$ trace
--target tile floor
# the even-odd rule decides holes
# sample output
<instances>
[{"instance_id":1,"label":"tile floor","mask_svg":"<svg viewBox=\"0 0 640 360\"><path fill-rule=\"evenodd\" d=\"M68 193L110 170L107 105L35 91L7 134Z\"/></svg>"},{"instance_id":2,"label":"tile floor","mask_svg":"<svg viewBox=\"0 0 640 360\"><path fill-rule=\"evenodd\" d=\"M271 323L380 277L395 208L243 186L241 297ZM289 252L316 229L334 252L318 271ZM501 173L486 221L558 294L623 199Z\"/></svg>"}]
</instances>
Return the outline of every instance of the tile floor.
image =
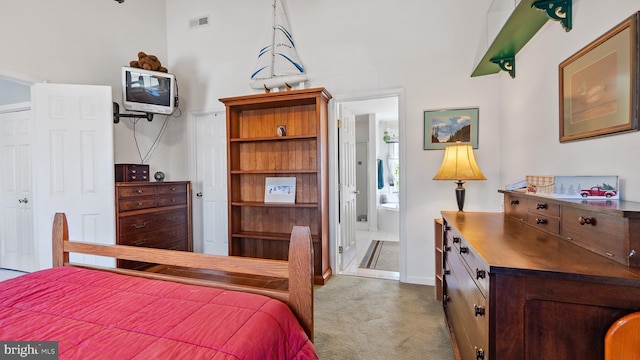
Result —
<instances>
[{"instance_id":1,"label":"tile floor","mask_svg":"<svg viewBox=\"0 0 640 360\"><path fill-rule=\"evenodd\" d=\"M398 241L399 239L397 233L384 232L385 231L372 232L368 231L368 226L367 222L357 222L356 233L356 244L357 254L354 259L345 270L339 274L352 275L365 277L395 280L399 280L399 272L369 269L363 269L359 268L359 265L365 255L370 244L371 240L377 240Z\"/></svg>"}]
</instances>

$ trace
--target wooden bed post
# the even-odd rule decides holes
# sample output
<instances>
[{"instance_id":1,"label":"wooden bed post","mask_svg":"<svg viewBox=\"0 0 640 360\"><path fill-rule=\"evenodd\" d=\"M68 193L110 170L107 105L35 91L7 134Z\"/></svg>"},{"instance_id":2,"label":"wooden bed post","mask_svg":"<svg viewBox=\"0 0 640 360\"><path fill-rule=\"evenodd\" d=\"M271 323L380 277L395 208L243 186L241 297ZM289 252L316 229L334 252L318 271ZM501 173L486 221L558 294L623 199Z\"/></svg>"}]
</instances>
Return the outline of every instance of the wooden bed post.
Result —
<instances>
[{"instance_id":1,"label":"wooden bed post","mask_svg":"<svg viewBox=\"0 0 640 360\"><path fill-rule=\"evenodd\" d=\"M309 226L294 226L291 235L289 253L289 280L290 306L310 339L313 343L314 338L313 311L314 313L313 302L314 267L313 246Z\"/></svg>"},{"instance_id":2,"label":"wooden bed post","mask_svg":"<svg viewBox=\"0 0 640 360\"><path fill-rule=\"evenodd\" d=\"M64 251L64 242L69 240L68 227L66 216L64 213L56 213L54 217L52 234L53 242L52 246L53 258L53 267L57 267L64 266L64 264L69 262L69 253Z\"/></svg>"}]
</instances>

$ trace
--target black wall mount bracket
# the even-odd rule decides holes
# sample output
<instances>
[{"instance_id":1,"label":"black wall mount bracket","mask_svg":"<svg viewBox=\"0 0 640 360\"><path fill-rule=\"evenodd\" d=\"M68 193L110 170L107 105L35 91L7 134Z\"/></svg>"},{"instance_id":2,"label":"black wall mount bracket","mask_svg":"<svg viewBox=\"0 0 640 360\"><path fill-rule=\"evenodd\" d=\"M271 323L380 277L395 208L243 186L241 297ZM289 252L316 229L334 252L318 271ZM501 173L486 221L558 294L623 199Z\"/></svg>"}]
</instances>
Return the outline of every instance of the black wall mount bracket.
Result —
<instances>
[{"instance_id":1,"label":"black wall mount bracket","mask_svg":"<svg viewBox=\"0 0 640 360\"><path fill-rule=\"evenodd\" d=\"M149 122L153 120L153 113L127 113L121 114L120 111L119 104L115 102L113 102L113 121L115 124L119 123L121 117L126 118L146 118Z\"/></svg>"}]
</instances>

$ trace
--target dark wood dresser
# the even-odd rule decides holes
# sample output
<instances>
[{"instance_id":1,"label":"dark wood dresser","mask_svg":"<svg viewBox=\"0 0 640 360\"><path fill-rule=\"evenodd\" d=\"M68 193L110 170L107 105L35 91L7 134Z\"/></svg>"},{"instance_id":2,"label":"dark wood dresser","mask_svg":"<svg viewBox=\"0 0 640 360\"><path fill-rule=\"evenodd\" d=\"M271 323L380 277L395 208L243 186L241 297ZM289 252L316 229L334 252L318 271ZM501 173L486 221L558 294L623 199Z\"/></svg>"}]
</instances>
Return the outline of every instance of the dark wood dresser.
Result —
<instances>
[{"instance_id":1,"label":"dark wood dresser","mask_svg":"<svg viewBox=\"0 0 640 360\"><path fill-rule=\"evenodd\" d=\"M637 266L637 240L640 236L640 204L622 201L566 201L516 193L505 192L505 213L443 212L443 304L458 356L462 359L604 359L604 338L607 330L617 319L640 308L640 270Z\"/></svg>"},{"instance_id":2,"label":"dark wood dresser","mask_svg":"<svg viewBox=\"0 0 640 360\"><path fill-rule=\"evenodd\" d=\"M116 210L116 244L128 245L186 251L192 251L191 184L187 181L182 182L117 182L115 186ZM124 260L118 260L117 267L136 269L144 269L152 264Z\"/></svg>"}]
</instances>

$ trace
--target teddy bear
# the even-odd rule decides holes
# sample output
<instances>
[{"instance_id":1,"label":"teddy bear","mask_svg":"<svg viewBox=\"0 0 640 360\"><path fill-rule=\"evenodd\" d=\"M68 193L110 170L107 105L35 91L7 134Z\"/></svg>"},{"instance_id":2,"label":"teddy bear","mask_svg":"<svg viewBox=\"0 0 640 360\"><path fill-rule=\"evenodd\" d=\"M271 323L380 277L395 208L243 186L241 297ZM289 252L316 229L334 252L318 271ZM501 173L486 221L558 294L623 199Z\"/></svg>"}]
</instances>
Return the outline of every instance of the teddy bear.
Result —
<instances>
[{"instance_id":1,"label":"teddy bear","mask_svg":"<svg viewBox=\"0 0 640 360\"><path fill-rule=\"evenodd\" d=\"M130 62L130 67L146 69L147 70L157 71L164 72L168 72L167 68L163 67L159 59L154 55L149 55L142 51L138 53L138 60L134 60Z\"/></svg>"}]
</instances>

